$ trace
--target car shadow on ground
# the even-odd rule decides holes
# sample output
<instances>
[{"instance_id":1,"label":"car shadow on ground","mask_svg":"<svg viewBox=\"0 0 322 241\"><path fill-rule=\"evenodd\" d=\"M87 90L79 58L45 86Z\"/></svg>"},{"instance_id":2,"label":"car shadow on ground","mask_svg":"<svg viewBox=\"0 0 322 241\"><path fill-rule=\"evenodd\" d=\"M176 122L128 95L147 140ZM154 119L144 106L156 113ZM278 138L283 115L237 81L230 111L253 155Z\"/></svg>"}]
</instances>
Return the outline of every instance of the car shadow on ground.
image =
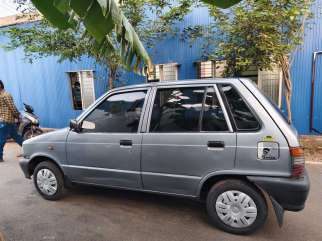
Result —
<instances>
[{"instance_id":1,"label":"car shadow on ground","mask_svg":"<svg viewBox=\"0 0 322 241\"><path fill-rule=\"evenodd\" d=\"M79 203L81 200L87 204L95 204L100 206L102 205L107 207L112 204L125 205L129 208L137 209L146 208L153 210L154 209L158 210L162 209L178 213L183 212L189 212L191 216L197 216L202 221L208 224L208 220L206 212L205 202L198 199L167 195L122 189L83 185L76 185L68 189L63 201Z\"/></svg>"},{"instance_id":2,"label":"car shadow on ground","mask_svg":"<svg viewBox=\"0 0 322 241\"><path fill-rule=\"evenodd\" d=\"M188 198L177 196L164 195L153 193L101 187L82 185L77 185L67 190L68 192L62 202L67 202L73 205L82 206L92 206L104 208L113 208L118 207L129 212L134 212L140 209L142 215L146 214L158 216L159 219L163 215L164 220L168 220L175 216L179 216L183 217L183 222L190 223L192 219L197 227L204 228L208 230L220 231L209 222L207 215L205 202L198 199ZM268 219L265 226L250 236L264 237L272 231L272 226L276 227L277 226L274 212L273 214L272 206L268 202L269 210ZM275 231L279 231L278 227Z\"/></svg>"}]
</instances>

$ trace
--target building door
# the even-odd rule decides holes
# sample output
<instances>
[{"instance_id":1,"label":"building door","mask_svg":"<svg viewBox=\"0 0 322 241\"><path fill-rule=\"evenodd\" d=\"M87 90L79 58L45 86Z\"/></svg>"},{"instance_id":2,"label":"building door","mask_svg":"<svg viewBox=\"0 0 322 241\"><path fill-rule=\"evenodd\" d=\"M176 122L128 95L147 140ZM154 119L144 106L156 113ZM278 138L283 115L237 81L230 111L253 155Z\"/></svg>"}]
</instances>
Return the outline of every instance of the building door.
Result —
<instances>
[{"instance_id":1,"label":"building door","mask_svg":"<svg viewBox=\"0 0 322 241\"><path fill-rule=\"evenodd\" d=\"M315 54L314 52L313 64L311 93L310 124L310 132L321 134L322 134L322 100L321 102L322 94L322 52L316 52Z\"/></svg>"}]
</instances>

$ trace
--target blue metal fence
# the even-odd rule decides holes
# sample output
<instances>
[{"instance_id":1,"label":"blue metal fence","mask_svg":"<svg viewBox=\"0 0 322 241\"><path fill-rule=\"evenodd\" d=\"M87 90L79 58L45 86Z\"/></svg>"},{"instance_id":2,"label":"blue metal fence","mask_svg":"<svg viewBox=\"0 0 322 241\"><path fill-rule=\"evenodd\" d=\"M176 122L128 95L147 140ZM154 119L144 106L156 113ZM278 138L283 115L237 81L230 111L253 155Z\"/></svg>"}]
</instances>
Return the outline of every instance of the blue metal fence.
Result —
<instances>
[{"instance_id":1,"label":"blue metal fence","mask_svg":"<svg viewBox=\"0 0 322 241\"><path fill-rule=\"evenodd\" d=\"M313 53L316 51L322 51L322 23L321 8L322 2L321 0L317 0L312 7L314 17L309 20L305 29L304 39L304 43L296 49L293 54L294 59L292 65L292 69L291 73L293 82L292 111L293 115L293 124L301 134L310 134L309 126L310 122L310 100L312 91L311 87L312 69L312 63ZM315 95L314 102L315 106L313 116L314 124L318 130L322 133L322 60L321 55L317 60L316 67L316 72L317 74L315 84Z\"/></svg>"}]
</instances>

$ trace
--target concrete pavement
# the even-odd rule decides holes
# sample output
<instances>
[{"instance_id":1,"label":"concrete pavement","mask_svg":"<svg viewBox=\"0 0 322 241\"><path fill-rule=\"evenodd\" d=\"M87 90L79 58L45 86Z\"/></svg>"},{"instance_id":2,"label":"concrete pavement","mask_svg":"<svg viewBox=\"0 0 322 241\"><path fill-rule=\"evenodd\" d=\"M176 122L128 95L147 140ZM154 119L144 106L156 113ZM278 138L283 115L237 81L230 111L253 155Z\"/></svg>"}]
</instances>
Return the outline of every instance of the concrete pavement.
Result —
<instances>
[{"instance_id":1,"label":"concrete pavement","mask_svg":"<svg viewBox=\"0 0 322 241\"><path fill-rule=\"evenodd\" d=\"M14 144L7 144L5 152L5 163L0 163L0 231L5 235L5 240L20 241L56 240L61 241L103 241L168 240L182 240L186 241L195 240L202 241L206 240L237 241L251 240L256 241L270 240L311 241L322 241L322 165L307 165L311 181L311 190L305 211L296 213L286 212L283 229L279 228L271 209L267 222L263 228L251 236L238 236L225 233L213 227L208 223L205 208L202 204L191 200L127 191L86 187L79 187L68 192L67 196L62 201L52 202L43 200L37 193L31 181L24 178L18 164L16 156L19 151L18 146Z\"/></svg>"}]
</instances>

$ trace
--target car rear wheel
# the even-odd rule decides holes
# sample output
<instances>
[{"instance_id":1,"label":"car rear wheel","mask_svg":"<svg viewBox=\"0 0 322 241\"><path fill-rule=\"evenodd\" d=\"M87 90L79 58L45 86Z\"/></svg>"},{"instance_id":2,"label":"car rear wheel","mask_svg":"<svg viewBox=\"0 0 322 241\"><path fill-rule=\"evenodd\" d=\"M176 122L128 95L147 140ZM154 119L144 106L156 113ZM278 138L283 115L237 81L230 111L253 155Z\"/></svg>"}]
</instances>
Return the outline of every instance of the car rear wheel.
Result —
<instances>
[{"instance_id":1,"label":"car rear wheel","mask_svg":"<svg viewBox=\"0 0 322 241\"><path fill-rule=\"evenodd\" d=\"M46 161L39 163L36 167L33 174L34 184L37 190L40 194L41 196L47 200L56 200L60 199L63 195L65 190L64 186L64 182L63 175L59 168L54 164L50 162Z\"/></svg>"},{"instance_id":2,"label":"car rear wheel","mask_svg":"<svg viewBox=\"0 0 322 241\"><path fill-rule=\"evenodd\" d=\"M230 179L232 180L226 180L216 183L210 190L207 197L207 210L210 221L217 227L227 232L238 234L248 234L254 232L264 224L267 218L267 204L264 197L260 191L243 181Z\"/></svg>"}]
</instances>

